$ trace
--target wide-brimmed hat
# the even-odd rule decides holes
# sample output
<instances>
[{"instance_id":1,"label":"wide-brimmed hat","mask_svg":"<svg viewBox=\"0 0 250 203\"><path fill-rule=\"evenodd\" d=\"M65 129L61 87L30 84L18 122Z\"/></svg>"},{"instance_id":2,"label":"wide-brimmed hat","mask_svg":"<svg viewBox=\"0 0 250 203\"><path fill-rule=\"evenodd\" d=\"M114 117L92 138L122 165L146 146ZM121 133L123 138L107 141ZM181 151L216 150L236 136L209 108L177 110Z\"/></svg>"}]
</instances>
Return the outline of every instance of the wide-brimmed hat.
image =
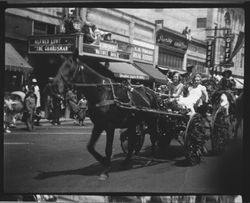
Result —
<instances>
[{"instance_id":1,"label":"wide-brimmed hat","mask_svg":"<svg viewBox=\"0 0 250 203\"><path fill-rule=\"evenodd\" d=\"M224 75L229 74L231 76L232 75L232 71L230 70L225 70L222 72L222 76L226 76Z\"/></svg>"}]
</instances>

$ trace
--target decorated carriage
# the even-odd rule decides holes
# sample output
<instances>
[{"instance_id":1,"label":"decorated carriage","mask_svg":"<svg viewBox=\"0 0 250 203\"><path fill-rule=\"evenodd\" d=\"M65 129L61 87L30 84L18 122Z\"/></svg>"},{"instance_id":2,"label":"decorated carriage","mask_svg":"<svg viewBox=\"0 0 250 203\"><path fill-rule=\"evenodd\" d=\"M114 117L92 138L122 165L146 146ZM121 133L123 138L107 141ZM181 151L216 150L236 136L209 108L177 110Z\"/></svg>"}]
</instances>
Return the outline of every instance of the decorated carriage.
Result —
<instances>
[{"instance_id":1,"label":"decorated carriage","mask_svg":"<svg viewBox=\"0 0 250 203\"><path fill-rule=\"evenodd\" d=\"M90 140L87 149L105 168L103 174L105 179L109 170L114 132L115 128L125 129L120 135L122 149L127 153L125 164L129 161L134 151L137 153L141 150L146 133L149 133L153 147L157 143L161 150L165 150L169 145L172 139L175 138L184 146L186 159L192 164L200 163L202 155L204 151L204 145L212 131L219 134L225 130L224 124L217 125L218 120L225 120L225 117L221 116L223 111L216 111L212 124L208 121L207 114L208 106L203 106L197 107L195 114L190 117L185 109L178 108L170 103L166 104L156 92L142 85L134 85L130 84L129 80L147 77L145 74L128 76L126 72L120 73L116 73L117 67L111 67L111 63L121 63L131 67L130 57L131 51L128 46L121 46L117 42L101 40L97 43L90 44L84 43L84 33L71 34L73 35L41 36L32 36L29 40L29 54L59 54L64 56L64 61L58 71L53 83L58 89L61 94L65 93L65 86L69 85L74 86L83 92L88 102L89 115L94 125ZM95 151L94 146L100 135L103 130L107 132L106 158ZM119 75L120 80L115 80L114 75ZM112 74L109 72L113 68Z\"/></svg>"},{"instance_id":2,"label":"decorated carriage","mask_svg":"<svg viewBox=\"0 0 250 203\"><path fill-rule=\"evenodd\" d=\"M201 106L195 105L195 109L196 113L190 117L188 110L178 106L177 102L170 102L166 99L159 96L158 100L160 103L160 107L158 111L146 110L142 110L148 113L159 118L158 123L159 137L157 141L159 147L163 150L167 149L172 139L176 139L184 148L186 159L192 164L200 163L203 155L207 153L207 150L205 146L206 141L211 139L212 147L212 154L219 154L223 153L229 140L236 136L237 127L236 108L235 103L234 90L219 90L217 78L211 77L204 77L202 80L202 85L206 86L209 97L209 101ZM141 150L147 131L147 127L144 122L137 126L136 131L137 139L135 147L135 155ZM121 146L124 152L127 153L127 136L126 131L121 131ZM226 105L221 101L221 97L226 96Z\"/></svg>"}]
</instances>

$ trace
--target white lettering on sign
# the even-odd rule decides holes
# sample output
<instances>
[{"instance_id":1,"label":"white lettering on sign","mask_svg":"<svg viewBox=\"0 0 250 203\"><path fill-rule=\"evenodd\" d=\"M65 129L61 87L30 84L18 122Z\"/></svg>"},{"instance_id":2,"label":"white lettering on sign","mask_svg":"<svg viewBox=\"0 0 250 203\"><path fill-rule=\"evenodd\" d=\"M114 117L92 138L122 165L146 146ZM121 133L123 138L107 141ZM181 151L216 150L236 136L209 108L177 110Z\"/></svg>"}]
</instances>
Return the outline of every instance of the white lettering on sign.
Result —
<instances>
[{"instance_id":1,"label":"white lettering on sign","mask_svg":"<svg viewBox=\"0 0 250 203\"><path fill-rule=\"evenodd\" d=\"M153 50L146 49L142 48L142 53L150 55L153 55Z\"/></svg>"},{"instance_id":2,"label":"white lettering on sign","mask_svg":"<svg viewBox=\"0 0 250 203\"><path fill-rule=\"evenodd\" d=\"M141 59L141 54L137 52L133 52L133 58Z\"/></svg>"},{"instance_id":3,"label":"white lettering on sign","mask_svg":"<svg viewBox=\"0 0 250 203\"><path fill-rule=\"evenodd\" d=\"M51 39L50 45L51 44L60 44L60 39Z\"/></svg>"},{"instance_id":4,"label":"white lettering on sign","mask_svg":"<svg viewBox=\"0 0 250 203\"><path fill-rule=\"evenodd\" d=\"M143 54L142 57L143 60L149 61L153 61L153 56L149 55L147 55Z\"/></svg>"},{"instance_id":5,"label":"white lettering on sign","mask_svg":"<svg viewBox=\"0 0 250 203\"><path fill-rule=\"evenodd\" d=\"M110 52L110 56L113 57L117 57L117 53L115 52Z\"/></svg>"},{"instance_id":6,"label":"white lettering on sign","mask_svg":"<svg viewBox=\"0 0 250 203\"><path fill-rule=\"evenodd\" d=\"M135 46L134 47L133 52L132 57L133 55L133 58L142 60L147 61L148 61L152 62L153 60L154 54L154 50L149 49L141 47Z\"/></svg>"},{"instance_id":7,"label":"white lettering on sign","mask_svg":"<svg viewBox=\"0 0 250 203\"><path fill-rule=\"evenodd\" d=\"M58 45L59 46L50 45L49 46L45 46L44 49L44 51L51 52L58 52L62 51L63 52L67 52L68 50L68 46Z\"/></svg>"},{"instance_id":8,"label":"white lettering on sign","mask_svg":"<svg viewBox=\"0 0 250 203\"><path fill-rule=\"evenodd\" d=\"M111 51L116 52L118 48L117 44L112 44L101 42L100 43L100 49L104 50L108 50Z\"/></svg>"}]
</instances>

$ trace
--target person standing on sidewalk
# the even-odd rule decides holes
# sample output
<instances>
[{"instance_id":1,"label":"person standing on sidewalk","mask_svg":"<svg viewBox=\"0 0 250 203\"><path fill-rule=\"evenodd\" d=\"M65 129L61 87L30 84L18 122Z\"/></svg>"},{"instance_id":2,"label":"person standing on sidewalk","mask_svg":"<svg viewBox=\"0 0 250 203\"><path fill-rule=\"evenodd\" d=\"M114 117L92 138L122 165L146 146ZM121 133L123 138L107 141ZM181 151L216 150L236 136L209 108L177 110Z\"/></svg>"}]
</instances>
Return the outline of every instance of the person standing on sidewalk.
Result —
<instances>
[{"instance_id":1,"label":"person standing on sidewalk","mask_svg":"<svg viewBox=\"0 0 250 203\"><path fill-rule=\"evenodd\" d=\"M53 115L52 120L52 124L55 125L60 125L61 123L60 124L61 110L61 101L64 100L63 98L58 91L59 90L55 87L57 86L52 86L52 102L53 106L52 117Z\"/></svg>"},{"instance_id":2,"label":"person standing on sidewalk","mask_svg":"<svg viewBox=\"0 0 250 203\"><path fill-rule=\"evenodd\" d=\"M41 110L41 102L40 89L37 83L37 81L34 77L32 80L32 84L31 87L33 91L36 96L37 100L36 101L36 117L35 115L36 122L34 124L37 126L41 125L39 123L39 122L41 118L40 114Z\"/></svg>"}]
</instances>

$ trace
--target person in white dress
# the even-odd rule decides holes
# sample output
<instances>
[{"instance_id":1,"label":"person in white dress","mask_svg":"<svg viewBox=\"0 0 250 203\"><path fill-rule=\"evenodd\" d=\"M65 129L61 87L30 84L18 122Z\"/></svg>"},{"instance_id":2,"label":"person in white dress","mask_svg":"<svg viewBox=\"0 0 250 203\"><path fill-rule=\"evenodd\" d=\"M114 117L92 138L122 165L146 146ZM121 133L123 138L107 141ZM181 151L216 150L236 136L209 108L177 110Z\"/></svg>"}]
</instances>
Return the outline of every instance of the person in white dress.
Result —
<instances>
[{"instance_id":1,"label":"person in white dress","mask_svg":"<svg viewBox=\"0 0 250 203\"><path fill-rule=\"evenodd\" d=\"M201 76L200 74L196 74L194 78L193 85L188 88L188 93L187 97L184 97L180 96L178 102L181 106L185 107L188 109L190 109L190 115L192 115L195 113L194 106L198 101L198 106L202 104L202 100L203 101L207 103L209 98L208 99L208 94L205 86L201 85Z\"/></svg>"},{"instance_id":2,"label":"person in white dress","mask_svg":"<svg viewBox=\"0 0 250 203\"><path fill-rule=\"evenodd\" d=\"M40 116L41 108L41 102L40 89L37 83L37 81L34 77L32 80L32 88L37 99L36 106L36 120L35 125L39 126L40 125L39 122L41 118Z\"/></svg>"}]
</instances>

